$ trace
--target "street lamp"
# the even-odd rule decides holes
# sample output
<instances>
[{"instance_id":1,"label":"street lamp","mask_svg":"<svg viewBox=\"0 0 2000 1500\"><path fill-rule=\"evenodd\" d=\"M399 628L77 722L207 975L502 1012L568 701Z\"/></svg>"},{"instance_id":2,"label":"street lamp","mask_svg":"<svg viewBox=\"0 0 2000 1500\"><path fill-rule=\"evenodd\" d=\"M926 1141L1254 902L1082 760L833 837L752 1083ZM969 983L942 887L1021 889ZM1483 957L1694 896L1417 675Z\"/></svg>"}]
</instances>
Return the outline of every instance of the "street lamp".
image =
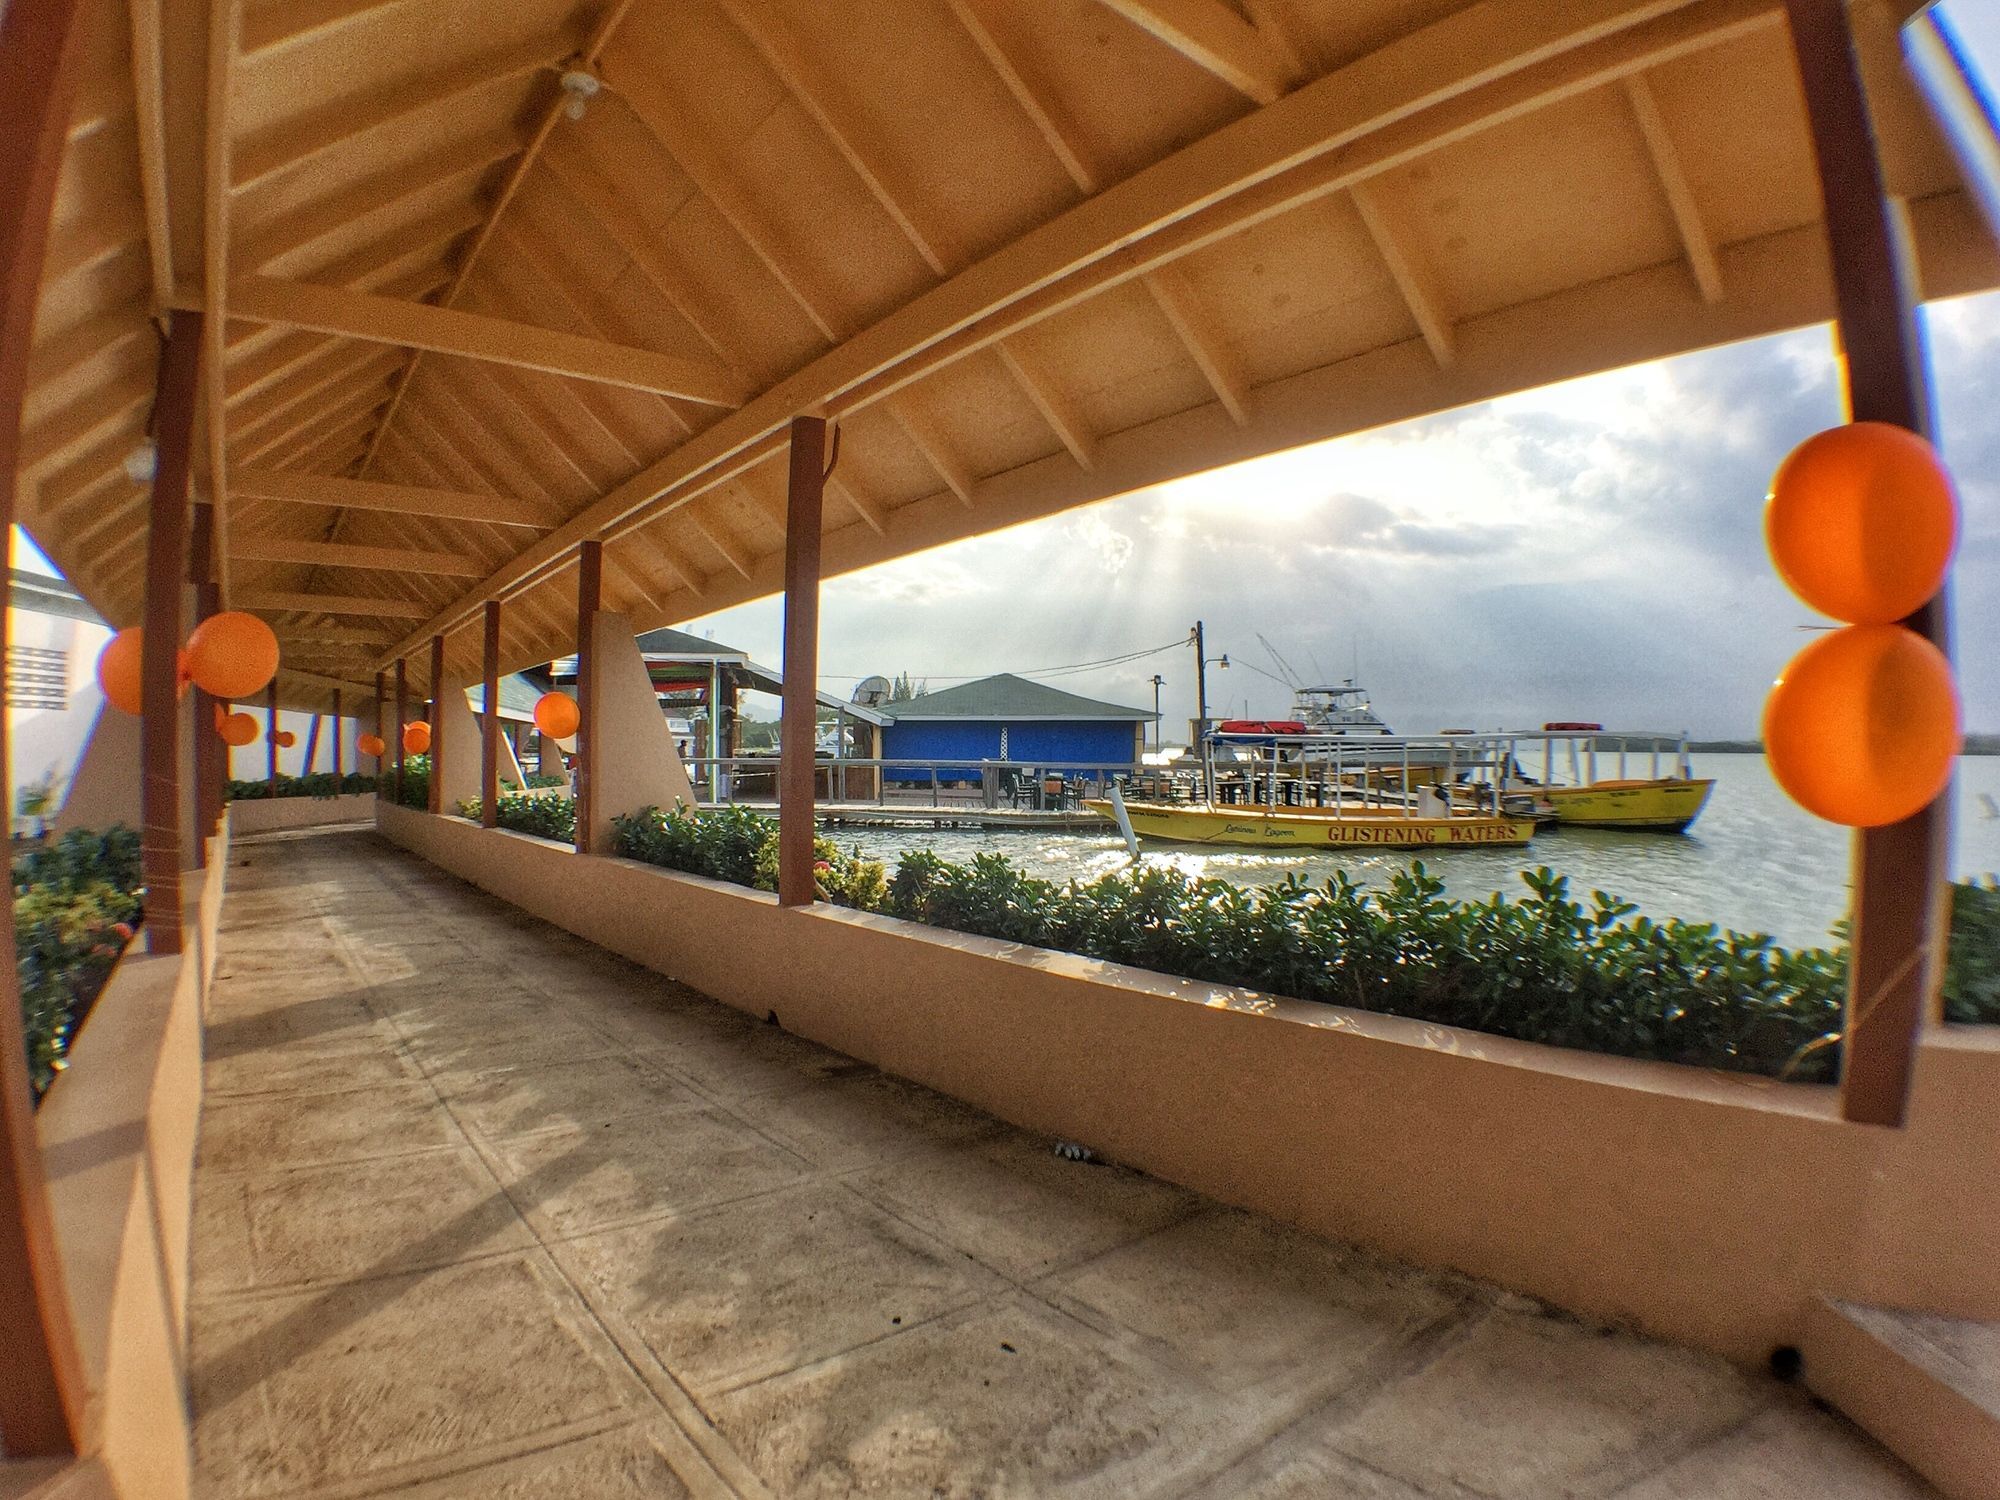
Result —
<instances>
[{"instance_id":1,"label":"street lamp","mask_svg":"<svg viewBox=\"0 0 2000 1500\"><path fill-rule=\"evenodd\" d=\"M1153 747L1157 754L1163 747L1163 726L1161 716L1161 692L1165 679L1162 675L1156 673L1151 680L1154 690L1155 704Z\"/></svg>"},{"instance_id":2,"label":"street lamp","mask_svg":"<svg viewBox=\"0 0 2000 1500\"><path fill-rule=\"evenodd\" d=\"M1227 654L1211 659L1206 657L1204 623L1197 619L1192 629L1190 639L1195 651L1197 679L1197 710L1196 731L1202 768L1204 800L1212 805L1214 798L1214 779L1211 748L1208 736L1208 721L1206 690L1206 668L1211 662L1226 671L1229 665Z\"/></svg>"}]
</instances>

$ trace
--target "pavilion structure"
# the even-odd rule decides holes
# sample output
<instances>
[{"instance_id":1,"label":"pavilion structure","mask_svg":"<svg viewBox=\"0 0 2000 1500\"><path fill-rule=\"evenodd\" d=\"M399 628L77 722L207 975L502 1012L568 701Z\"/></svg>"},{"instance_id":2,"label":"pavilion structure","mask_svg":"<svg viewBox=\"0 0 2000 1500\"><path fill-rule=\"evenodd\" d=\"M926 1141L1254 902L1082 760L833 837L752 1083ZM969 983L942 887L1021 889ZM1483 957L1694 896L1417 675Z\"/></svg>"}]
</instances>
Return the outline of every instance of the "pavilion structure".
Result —
<instances>
[{"instance_id":1,"label":"pavilion structure","mask_svg":"<svg viewBox=\"0 0 2000 1500\"><path fill-rule=\"evenodd\" d=\"M818 594L822 578L1239 460L1614 367L1814 324L1835 324L1852 416L1931 429L1919 303L2000 286L2000 138L1948 32L1913 0L1319 0L835 0L9 0L0 19L0 365L6 508L107 622L145 628L146 962L172 966L165 1048L195 1039L226 840L211 702L176 696L175 648L198 618L229 608L268 619L284 653L273 702L396 730L427 699L440 707L431 814L382 807L388 836L533 908L535 892L487 867L520 841L446 817L454 784L496 800L498 728L455 721L465 686L578 655L577 863L537 877L548 899L630 875L604 856L606 821L646 788L612 761L639 726L633 636L781 590L785 601L781 864L776 904L738 913L769 985L820 984L793 1007L828 1043L970 1098L1019 1074L1025 1025L927 1061L924 1023L899 1033L837 1009L841 945L889 938L814 905L812 802ZM2000 1052L1942 1035L1937 1000L1945 804L1856 841L1852 1016L1838 1101L1720 1102L1713 1089L1592 1075L1587 1136L1659 1155L1674 1203L1621 1211L1615 1245L1549 1211L1469 1219L1444 1182L1378 1194L1271 1149L1213 1164L1128 1139L1128 1158L1213 1192L1748 1358L1809 1338L1836 1300L1994 1319L1993 1188L1948 1175L1983 1170L1970 1101L2000 1099ZM188 1125L151 1159L165 1331L152 1373L105 1360L95 1280L117 1253L80 1250L31 1113L13 1001L0 1007L0 1440L9 1456L81 1457L120 1494L178 1494L132 1402L170 1414L184 1309ZM1937 1413L1825 1375L1822 1388L1939 1479L1976 1472ZM1727 1168L1808 1136L1828 1202L1739 1205L1754 1173ZM1682 1108L1722 1133L1711 1156L1667 1142ZM1090 1101L1021 1086L1057 1118L1123 1097L1107 1081ZM1805 1238L1826 1230L1854 1253L1822 1276ZM974 989L1006 996L1013 959L988 953ZM39 1126L82 1107L83 1077L63 1080ZM1526 1064L1451 1083L1455 1108ZM1944 595L1909 623L1948 644ZM1428 1051L1399 1089L1465 1065ZM1517 1162L1520 1205L1554 1191ZM1232 1049L1200 1046L1188 1066L1228 1067ZM1591 1070L1551 1061L1558 1093ZM1094 1067L1128 1049L1080 1047Z\"/></svg>"}]
</instances>

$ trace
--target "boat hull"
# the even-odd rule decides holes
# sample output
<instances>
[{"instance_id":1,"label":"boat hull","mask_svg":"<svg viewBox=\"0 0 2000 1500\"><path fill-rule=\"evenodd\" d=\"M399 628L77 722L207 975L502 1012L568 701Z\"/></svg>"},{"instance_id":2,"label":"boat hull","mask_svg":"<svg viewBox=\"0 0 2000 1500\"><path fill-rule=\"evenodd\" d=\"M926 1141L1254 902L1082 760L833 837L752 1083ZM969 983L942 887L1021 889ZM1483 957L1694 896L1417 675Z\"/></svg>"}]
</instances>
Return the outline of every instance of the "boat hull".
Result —
<instances>
[{"instance_id":1,"label":"boat hull","mask_svg":"<svg viewBox=\"0 0 2000 1500\"><path fill-rule=\"evenodd\" d=\"M1714 785L1713 779L1665 779L1601 782L1579 787L1544 788L1539 795L1552 807L1558 825L1567 826L1675 832L1683 831L1694 822L1705 806Z\"/></svg>"},{"instance_id":2,"label":"boat hull","mask_svg":"<svg viewBox=\"0 0 2000 1500\"><path fill-rule=\"evenodd\" d=\"M1455 847L1506 847L1528 845L1536 827L1530 818L1478 816L1427 817L1350 813L1338 816L1325 812L1126 803L1125 810L1134 833L1143 838L1184 843L1296 849L1358 847L1434 850ZM1117 816L1110 801L1090 800L1082 805L1114 822Z\"/></svg>"}]
</instances>

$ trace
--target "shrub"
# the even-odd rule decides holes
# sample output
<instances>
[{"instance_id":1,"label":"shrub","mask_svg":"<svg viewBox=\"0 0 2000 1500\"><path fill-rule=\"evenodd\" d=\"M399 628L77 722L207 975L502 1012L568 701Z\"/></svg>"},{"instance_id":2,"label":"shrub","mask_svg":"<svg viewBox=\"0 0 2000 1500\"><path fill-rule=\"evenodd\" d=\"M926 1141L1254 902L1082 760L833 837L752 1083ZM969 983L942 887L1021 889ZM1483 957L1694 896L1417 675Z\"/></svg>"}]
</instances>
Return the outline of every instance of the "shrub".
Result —
<instances>
[{"instance_id":1,"label":"shrub","mask_svg":"<svg viewBox=\"0 0 2000 1500\"><path fill-rule=\"evenodd\" d=\"M315 772L305 776L280 775L275 785L265 779L245 780L232 779L228 785L229 800L249 800L273 797L309 797L317 799L329 799L336 796L376 791L377 777L371 773L348 772L337 778L330 772Z\"/></svg>"},{"instance_id":2,"label":"shrub","mask_svg":"<svg viewBox=\"0 0 2000 1500\"><path fill-rule=\"evenodd\" d=\"M496 816L498 827L554 840L569 842L575 838L575 800L569 797L541 797L518 794L504 794L498 799ZM474 798L461 800L456 807L459 815L475 821L481 819L483 800Z\"/></svg>"},{"instance_id":3,"label":"shrub","mask_svg":"<svg viewBox=\"0 0 2000 1500\"><path fill-rule=\"evenodd\" d=\"M614 850L622 856L766 890L777 888L778 850L776 822L743 808L730 807L698 812L679 805L668 813L652 807L614 819ZM880 909L888 887L882 864L864 859L857 851L843 851L830 839L815 837L815 883L817 899L867 910Z\"/></svg>"},{"instance_id":4,"label":"shrub","mask_svg":"<svg viewBox=\"0 0 2000 1500\"><path fill-rule=\"evenodd\" d=\"M1963 1023L2000 1024L2000 884L1990 874L1982 880L1959 882L1953 888L1948 956L1944 986L1946 1020Z\"/></svg>"},{"instance_id":5,"label":"shrub","mask_svg":"<svg viewBox=\"0 0 2000 1500\"><path fill-rule=\"evenodd\" d=\"M31 1086L38 1098L63 1066L67 1048L139 919L140 854L138 834L121 826L102 834L74 829L55 844L16 858L13 868L16 955Z\"/></svg>"},{"instance_id":6,"label":"shrub","mask_svg":"<svg viewBox=\"0 0 2000 1500\"><path fill-rule=\"evenodd\" d=\"M406 755L401 785L395 797L400 805L424 811L429 807L430 759L429 754ZM394 773L386 768L381 775L394 786Z\"/></svg>"}]
</instances>

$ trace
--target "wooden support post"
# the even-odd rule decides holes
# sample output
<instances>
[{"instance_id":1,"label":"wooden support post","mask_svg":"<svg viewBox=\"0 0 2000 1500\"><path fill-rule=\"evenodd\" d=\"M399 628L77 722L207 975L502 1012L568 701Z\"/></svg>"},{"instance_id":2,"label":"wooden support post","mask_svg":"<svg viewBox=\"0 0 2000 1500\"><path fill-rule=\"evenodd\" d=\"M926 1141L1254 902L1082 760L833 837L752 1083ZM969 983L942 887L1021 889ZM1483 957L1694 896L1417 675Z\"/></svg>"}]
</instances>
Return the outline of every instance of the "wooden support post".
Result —
<instances>
[{"instance_id":1,"label":"wooden support post","mask_svg":"<svg viewBox=\"0 0 2000 1500\"><path fill-rule=\"evenodd\" d=\"M384 738L386 707L386 673L377 670L374 682L374 709L373 732L378 740ZM385 745L384 755L377 757L376 791L379 797L385 779L387 750Z\"/></svg>"},{"instance_id":2,"label":"wooden support post","mask_svg":"<svg viewBox=\"0 0 2000 1500\"><path fill-rule=\"evenodd\" d=\"M406 753L404 746L404 733L408 720L408 698L407 663L405 658L399 658L395 664L395 706L393 754L393 777L392 800L401 805L404 780Z\"/></svg>"},{"instance_id":3,"label":"wooden support post","mask_svg":"<svg viewBox=\"0 0 2000 1500\"><path fill-rule=\"evenodd\" d=\"M308 732L301 775L308 776L312 774L320 733L322 715L316 713L311 716Z\"/></svg>"},{"instance_id":4,"label":"wooden support post","mask_svg":"<svg viewBox=\"0 0 2000 1500\"><path fill-rule=\"evenodd\" d=\"M0 926L0 1323L6 1351L0 1357L0 1449L12 1458L76 1452L84 1427L87 1390L50 1216L27 1067L11 922ZM88 8L75 0L10 0L0 15L0 203L7 207L0 217L0 535L10 531L15 515L22 403L53 198L82 58ZM8 765L5 714L0 715L0 768ZM8 612L0 610L0 644L4 644Z\"/></svg>"},{"instance_id":5,"label":"wooden support post","mask_svg":"<svg viewBox=\"0 0 2000 1500\"><path fill-rule=\"evenodd\" d=\"M481 822L488 829L498 827L500 725L499 702L499 661L501 645L501 603L489 600L484 607L482 693Z\"/></svg>"},{"instance_id":6,"label":"wooden support post","mask_svg":"<svg viewBox=\"0 0 2000 1500\"><path fill-rule=\"evenodd\" d=\"M822 501L825 479L826 421L820 417L795 417L791 424L786 534L779 790L780 809L778 894L781 906L809 905L815 900L814 828L816 697Z\"/></svg>"},{"instance_id":7,"label":"wooden support post","mask_svg":"<svg viewBox=\"0 0 2000 1500\"><path fill-rule=\"evenodd\" d=\"M595 621L601 602L602 570L602 544L594 539L580 544L578 570L577 678L576 685L580 722L577 734L574 779L576 825L575 846L579 853L590 853L590 830L598 740L596 676Z\"/></svg>"},{"instance_id":8,"label":"wooden support post","mask_svg":"<svg viewBox=\"0 0 2000 1500\"><path fill-rule=\"evenodd\" d=\"M442 634L432 636L429 669L431 707L428 719L431 730L429 752L430 777L428 787L428 810L435 815L443 811L442 799L444 782L443 772L445 759L443 711L445 640Z\"/></svg>"},{"instance_id":9,"label":"wooden support post","mask_svg":"<svg viewBox=\"0 0 2000 1500\"><path fill-rule=\"evenodd\" d=\"M266 735L267 757L267 796L276 798L279 770L279 747L277 741L279 726L278 686L274 677L266 689L267 729Z\"/></svg>"},{"instance_id":10,"label":"wooden support post","mask_svg":"<svg viewBox=\"0 0 2000 1500\"><path fill-rule=\"evenodd\" d=\"M1887 196L1847 6L1840 0L1786 0L1817 162L1838 312L1837 322L1850 418L1896 424L1929 437L1934 425L1922 343L1914 306L1912 268L1906 265ZM1951 801L1949 793L1900 823L1858 833L1854 850L1853 941L1842 1096L1842 1116L1851 1121L1890 1126L1902 1125L1920 1029L1935 1014L1942 967ZM1903 623L1949 652L1948 595L1942 592Z\"/></svg>"},{"instance_id":11,"label":"wooden support post","mask_svg":"<svg viewBox=\"0 0 2000 1500\"><path fill-rule=\"evenodd\" d=\"M342 724L342 690L336 688L332 693L330 730L332 743L332 770L335 781L335 793L339 793L344 773L343 735Z\"/></svg>"},{"instance_id":12,"label":"wooden support post","mask_svg":"<svg viewBox=\"0 0 2000 1500\"><path fill-rule=\"evenodd\" d=\"M191 688L196 821L196 865L205 865L208 841L218 828L224 807L229 748L217 731L216 716L222 702L196 687ZM195 622L197 626L220 610L220 589L215 569L213 505L199 500L193 507L190 540L190 577L195 593Z\"/></svg>"},{"instance_id":13,"label":"wooden support post","mask_svg":"<svg viewBox=\"0 0 2000 1500\"><path fill-rule=\"evenodd\" d=\"M158 955L182 952L180 871L182 866L181 833L179 654L184 635L183 598L188 567L187 527L194 410L202 344L202 317L198 312L174 311L161 360L154 410L157 463L149 509L142 659L141 766L141 849L147 951Z\"/></svg>"}]
</instances>

